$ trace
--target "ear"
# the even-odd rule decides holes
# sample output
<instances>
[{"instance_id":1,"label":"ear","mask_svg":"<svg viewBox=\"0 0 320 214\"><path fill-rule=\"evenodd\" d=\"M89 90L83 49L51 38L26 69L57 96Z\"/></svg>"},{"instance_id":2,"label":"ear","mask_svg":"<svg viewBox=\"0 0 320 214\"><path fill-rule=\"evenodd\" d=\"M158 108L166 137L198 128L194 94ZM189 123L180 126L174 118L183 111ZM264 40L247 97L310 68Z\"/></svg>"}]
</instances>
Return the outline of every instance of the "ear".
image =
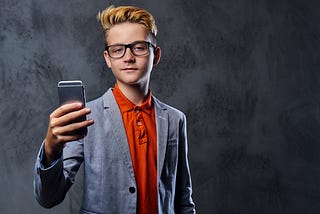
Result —
<instances>
[{"instance_id":1,"label":"ear","mask_svg":"<svg viewBox=\"0 0 320 214\"><path fill-rule=\"evenodd\" d=\"M159 63L161 56L161 48L160 47L156 47L154 52L154 56L153 65L157 65Z\"/></svg>"},{"instance_id":2,"label":"ear","mask_svg":"<svg viewBox=\"0 0 320 214\"><path fill-rule=\"evenodd\" d=\"M104 58L108 67L111 68L111 65L110 58L107 51L104 51Z\"/></svg>"}]
</instances>

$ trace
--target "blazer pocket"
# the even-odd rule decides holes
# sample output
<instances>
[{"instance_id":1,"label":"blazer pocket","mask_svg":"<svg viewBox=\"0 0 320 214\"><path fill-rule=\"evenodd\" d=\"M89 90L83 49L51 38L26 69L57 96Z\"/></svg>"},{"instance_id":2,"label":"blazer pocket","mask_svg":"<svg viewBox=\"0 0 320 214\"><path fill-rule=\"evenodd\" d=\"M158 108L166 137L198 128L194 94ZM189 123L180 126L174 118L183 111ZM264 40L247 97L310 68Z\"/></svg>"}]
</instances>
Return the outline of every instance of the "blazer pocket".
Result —
<instances>
[{"instance_id":1,"label":"blazer pocket","mask_svg":"<svg viewBox=\"0 0 320 214\"><path fill-rule=\"evenodd\" d=\"M80 208L79 214L99 214L101 213L92 212L81 209Z\"/></svg>"},{"instance_id":2,"label":"blazer pocket","mask_svg":"<svg viewBox=\"0 0 320 214\"><path fill-rule=\"evenodd\" d=\"M177 168L178 156L178 139L172 139L167 142L167 144L165 158L163 169L163 172L166 177L175 177Z\"/></svg>"},{"instance_id":3,"label":"blazer pocket","mask_svg":"<svg viewBox=\"0 0 320 214\"><path fill-rule=\"evenodd\" d=\"M170 139L172 140L168 140L167 145L170 146L177 146L178 144L178 140L176 139Z\"/></svg>"}]
</instances>

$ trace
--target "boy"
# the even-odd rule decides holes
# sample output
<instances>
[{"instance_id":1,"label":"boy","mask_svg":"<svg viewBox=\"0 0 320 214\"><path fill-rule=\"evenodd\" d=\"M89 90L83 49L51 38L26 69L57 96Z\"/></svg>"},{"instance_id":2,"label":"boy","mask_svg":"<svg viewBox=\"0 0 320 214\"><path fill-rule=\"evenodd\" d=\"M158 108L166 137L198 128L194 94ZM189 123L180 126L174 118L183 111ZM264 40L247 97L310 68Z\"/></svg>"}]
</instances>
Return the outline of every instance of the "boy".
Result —
<instances>
[{"instance_id":1,"label":"boy","mask_svg":"<svg viewBox=\"0 0 320 214\"><path fill-rule=\"evenodd\" d=\"M195 213L195 208L191 197L192 191L190 173L187 156L186 120L183 113L157 100L148 89L151 71L154 65L158 64L161 54L161 50L156 44L157 29L152 15L144 9L129 6L125 7L116 7L112 6L99 13L97 17L104 31L106 47L104 54L105 60L108 66L112 71L116 79L115 87L109 90L101 97L88 103L85 109L80 102L63 105L51 113L47 135L41 148L35 166L35 176L34 181L36 198L42 206L49 208L61 202L74 181L74 177L82 162L84 163L84 176L83 201L80 213ZM88 132L87 136L72 135L73 131L88 126ZM73 123L75 119L90 114L91 119L83 122Z\"/></svg>"}]
</instances>

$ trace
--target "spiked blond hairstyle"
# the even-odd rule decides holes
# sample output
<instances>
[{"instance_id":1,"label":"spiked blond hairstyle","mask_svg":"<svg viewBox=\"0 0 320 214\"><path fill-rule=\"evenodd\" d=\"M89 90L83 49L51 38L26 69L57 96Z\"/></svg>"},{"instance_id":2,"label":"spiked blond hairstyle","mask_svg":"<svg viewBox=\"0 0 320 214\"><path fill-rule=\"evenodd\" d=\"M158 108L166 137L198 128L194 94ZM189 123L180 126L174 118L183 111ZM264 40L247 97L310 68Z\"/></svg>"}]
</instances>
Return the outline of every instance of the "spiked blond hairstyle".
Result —
<instances>
[{"instance_id":1,"label":"spiked blond hairstyle","mask_svg":"<svg viewBox=\"0 0 320 214\"><path fill-rule=\"evenodd\" d=\"M107 44L107 33L114 25L126 22L133 23L137 23L142 24L151 35L153 35L154 39L155 40L157 33L157 26L156 28L154 17L149 12L144 9L136 7L130 6L124 6L114 7L114 5L111 5L111 6L107 8L101 12L99 11L97 15L97 19L99 22L105 33L105 41Z\"/></svg>"}]
</instances>

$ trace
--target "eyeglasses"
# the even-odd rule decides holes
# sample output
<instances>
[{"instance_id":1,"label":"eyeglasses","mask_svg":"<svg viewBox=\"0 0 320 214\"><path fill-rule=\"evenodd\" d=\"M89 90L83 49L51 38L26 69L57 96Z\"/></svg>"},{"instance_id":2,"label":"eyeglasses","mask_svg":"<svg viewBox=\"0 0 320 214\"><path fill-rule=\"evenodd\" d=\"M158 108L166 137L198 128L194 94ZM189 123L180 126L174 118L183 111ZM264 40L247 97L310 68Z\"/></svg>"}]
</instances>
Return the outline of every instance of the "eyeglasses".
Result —
<instances>
[{"instance_id":1,"label":"eyeglasses","mask_svg":"<svg viewBox=\"0 0 320 214\"><path fill-rule=\"evenodd\" d=\"M125 54L128 47L131 51L133 55L138 56L144 56L149 54L149 47L152 46L155 50L156 46L155 46L149 42L143 41L137 41L130 44L120 44L106 45L105 48L111 58L117 59L122 58Z\"/></svg>"}]
</instances>

